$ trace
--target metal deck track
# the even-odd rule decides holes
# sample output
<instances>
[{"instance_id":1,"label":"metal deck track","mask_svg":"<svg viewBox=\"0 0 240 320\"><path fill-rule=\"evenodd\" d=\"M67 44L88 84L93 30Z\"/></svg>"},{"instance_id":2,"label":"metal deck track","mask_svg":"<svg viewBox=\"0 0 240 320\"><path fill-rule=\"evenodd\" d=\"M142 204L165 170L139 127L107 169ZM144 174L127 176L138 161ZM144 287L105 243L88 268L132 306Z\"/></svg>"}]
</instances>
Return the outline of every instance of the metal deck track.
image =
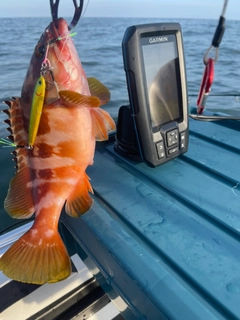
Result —
<instances>
[{"instance_id":1,"label":"metal deck track","mask_svg":"<svg viewBox=\"0 0 240 320\"><path fill-rule=\"evenodd\" d=\"M11 280L1 273L0 274L0 320L35 320L39 319L50 320L68 320L72 319L79 320L102 320L123 319L118 311L93 277L77 254L71 257L73 271L71 276L67 279L58 283L42 285L30 285ZM29 223L0 237L0 255L2 255L12 243L18 239L23 233L29 229L32 223Z\"/></svg>"}]
</instances>

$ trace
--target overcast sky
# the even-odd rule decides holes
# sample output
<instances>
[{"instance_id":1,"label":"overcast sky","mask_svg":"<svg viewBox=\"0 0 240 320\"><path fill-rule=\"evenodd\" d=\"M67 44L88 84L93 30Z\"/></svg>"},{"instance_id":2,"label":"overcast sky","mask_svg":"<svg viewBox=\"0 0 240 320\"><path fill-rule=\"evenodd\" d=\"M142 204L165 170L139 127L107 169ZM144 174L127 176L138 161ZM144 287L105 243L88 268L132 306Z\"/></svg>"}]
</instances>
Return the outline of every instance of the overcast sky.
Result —
<instances>
[{"instance_id":1,"label":"overcast sky","mask_svg":"<svg viewBox=\"0 0 240 320\"><path fill-rule=\"evenodd\" d=\"M91 17L146 17L173 18L195 18L218 19L222 11L224 0L140 0L90 0L84 16ZM0 17L29 17L50 16L49 4L49 0L0 0ZM225 17L228 19L240 20L240 0L229 0ZM60 16L67 17L72 16L73 10L73 5L71 0L60 0ZM85 0L86 4L89 0Z\"/></svg>"}]
</instances>

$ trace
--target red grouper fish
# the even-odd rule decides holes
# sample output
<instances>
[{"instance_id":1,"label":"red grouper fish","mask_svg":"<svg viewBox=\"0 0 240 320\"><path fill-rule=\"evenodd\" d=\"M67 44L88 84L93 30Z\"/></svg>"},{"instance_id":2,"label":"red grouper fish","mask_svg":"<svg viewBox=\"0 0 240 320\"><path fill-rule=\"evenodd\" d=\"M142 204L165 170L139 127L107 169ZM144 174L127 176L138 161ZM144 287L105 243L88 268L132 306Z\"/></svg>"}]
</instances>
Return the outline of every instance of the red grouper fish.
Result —
<instances>
[{"instance_id":1,"label":"red grouper fish","mask_svg":"<svg viewBox=\"0 0 240 320\"><path fill-rule=\"evenodd\" d=\"M5 111L10 118L4 122L9 123L15 148L14 154L17 165L16 175L11 179L7 196L4 203L5 209L12 218L29 218L35 213L34 223L30 230L26 233L4 253L0 260L0 269L7 276L18 281L39 284L56 282L67 278L71 272L71 262L64 244L58 232L58 223L61 211L64 204L66 213L73 217L79 217L91 208L93 201L89 194L92 190L88 177L85 172L86 168L93 163L96 140L108 140L108 132L115 130L115 123L107 112L98 107L110 101L110 94L107 88L94 78L87 79L69 31L67 23L62 17L50 23L42 35L33 53L22 89L21 98L14 98L10 101L4 101L10 107ZM44 100L40 117L38 131L34 141L33 146L29 145L29 138L30 118L33 96L44 94ZM41 74L47 84L45 92L37 91L35 86Z\"/></svg>"}]
</instances>

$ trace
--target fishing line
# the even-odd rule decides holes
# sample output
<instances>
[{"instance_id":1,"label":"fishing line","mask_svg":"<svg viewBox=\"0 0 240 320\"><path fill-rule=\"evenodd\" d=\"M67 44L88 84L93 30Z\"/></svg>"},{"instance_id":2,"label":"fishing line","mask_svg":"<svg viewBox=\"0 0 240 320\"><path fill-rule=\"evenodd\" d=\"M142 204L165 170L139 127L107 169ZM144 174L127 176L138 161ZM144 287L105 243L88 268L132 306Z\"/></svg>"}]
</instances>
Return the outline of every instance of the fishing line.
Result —
<instances>
[{"instance_id":1,"label":"fishing line","mask_svg":"<svg viewBox=\"0 0 240 320\"><path fill-rule=\"evenodd\" d=\"M88 0L88 1L83 11L82 16L83 17L84 16L90 1L91 0Z\"/></svg>"},{"instance_id":2,"label":"fishing line","mask_svg":"<svg viewBox=\"0 0 240 320\"><path fill-rule=\"evenodd\" d=\"M73 32L65 36L60 36L57 38L49 41L49 44L52 44L56 42L57 41L58 41L62 40L66 38L75 36L77 33L78 32Z\"/></svg>"},{"instance_id":3,"label":"fishing line","mask_svg":"<svg viewBox=\"0 0 240 320\"><path fill-rule=\"evenodd\" d=\"M221 16L223 17L225 14L227 6L228 0L225 0L224 3L222 12Z\"/></svg>"},{"instance_id":4,"label":"fishing line","mask_svg":"<svg viewBox=\"0 0 240 320\"><path fill-rule=\"evenodd\" d=\"M48 85L46 86L46 90L48 91L52 90L55 85L57 89L57 85L54 78L53 67L52 69L51 64L47 56L49 48L50 45L55 43L55 42L67 39L76 35L77 33L78 32L73 32L69 34L64 36L62 35L61 37L61 35L55 39L49 41L46 46L46 50L45 57L43 61L41 69L40 74L41 75L45 78L46 74L48 73L51 75L52 81L50 81L47 79L46 78L45 80ZM60 59L60 57L59 57L57 61L61 60ZM60 53L61 55L61 52Z\"/></svg>"},{"instance_id":5,"label":"fishing line","mask_svg":"<svg viewBox=\"0 0 240 320\"><path fill-rule=\"evenodd\" d=\"M32 150L32 146L26 145L18 145L11 141L11 140L3 138L0 138L0 144L4 144L0 147L5 148L9 147L18 148L23 148L28 150Z\"/></svg>"},{"instance_id":6,"label":"fishing line","mask_svg":"<svg viewBox=\"0 0 240 320\"><path fill-rule=\"evenodd\" d=\"M215 97L222 96L220 97L224 96L235 97L239 97L240 95L240 93L232 94L228 93L230 94L226 93L221 93L217 94L211 94L211 96L217 96ZM189 94L187 95L193 97L198 96L198 94Z\"/></svg>"},{"instance_id":7,"label":"fishing line","mask_svg":"<svg viewBox=\"0 0 240 320\"><path fill-rule=\"evenodd\" d=\"M195 120L204 121L208 121L208 122L212 121L229 120L240 120L240 117L232 116L226 116L210 115L205 115L193 114L189 114L189 117Z\"/></svg>"},{"instance_id":8,"label":"fishing line","mask_svg":"<svg viewBox=\"0 0 240 320\"><path fill-rule=\"evenodd\" d=\"M64 41L63 44L63 45L58 57L57 62L60 61L63 49L64 49L66 42L69 37L72 37L76 35L77 33L78 32L73 32L69 34L64 36L63 34L61 37L61 35L57 38L50 41L49 44L52 44L58 41Z\"/></svg>"},{"instance_id":9,"label":"fishing line","mask_svg":"<svg viewBox=\"0 0 240 320\"><path fill-rule=\"evenodd\" d=\"M0 138L0 144L4 144L2 146L3 148L8 147L17 147L17 145L8 139L2 138Z\"/></svg>"}]
</instances>

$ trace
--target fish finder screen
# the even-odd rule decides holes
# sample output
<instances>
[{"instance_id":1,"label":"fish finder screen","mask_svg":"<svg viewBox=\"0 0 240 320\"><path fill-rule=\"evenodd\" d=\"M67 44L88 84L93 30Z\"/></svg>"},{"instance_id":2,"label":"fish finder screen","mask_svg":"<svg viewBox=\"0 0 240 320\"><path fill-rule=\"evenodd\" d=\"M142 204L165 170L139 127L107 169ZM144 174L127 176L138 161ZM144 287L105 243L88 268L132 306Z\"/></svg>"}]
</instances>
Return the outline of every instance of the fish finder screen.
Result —
<instances>
[{"instance_id":1,"label":"fish finder screen","mask_svg":"<svg viewBox=\"0 0 240 320\"><path fill-rule=\"evenodd\" d=\"M157 131L161 125L174 120L180 122L183 118L182 111L181 88L179 88L180 80L179 61L175 35L160 35L162 36L143 37L141 40L147 89L153 132Z\"/></svg>"}]
</instances>

